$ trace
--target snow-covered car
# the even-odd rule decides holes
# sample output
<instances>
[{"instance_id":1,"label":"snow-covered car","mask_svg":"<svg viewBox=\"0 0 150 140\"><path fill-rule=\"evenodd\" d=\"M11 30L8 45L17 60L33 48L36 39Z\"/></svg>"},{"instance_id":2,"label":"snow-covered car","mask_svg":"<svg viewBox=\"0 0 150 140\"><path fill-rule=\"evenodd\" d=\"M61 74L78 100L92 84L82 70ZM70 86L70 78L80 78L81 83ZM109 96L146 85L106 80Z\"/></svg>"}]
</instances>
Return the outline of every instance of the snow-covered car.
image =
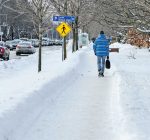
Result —
<instances>
[{"instance_id":1,"label":"snow-covered car","mask_svg":"<svg viewBox=\"0 0 150 140\"><path fill-rule=\"evenodd\" d=\"M21 42L17 45L16 50L16 55L25 54L32 54L36 52L36 50L34 46L33 47L31 42Z\"/></svg>"},{"instance_id":2,"label":"snow-covered car","mask_svg":"<svg viewBox=\"0 0 150 140\"><path fill-rule=\"evenodd\" d=\"M15 43L11 40L7 41L6 41L5 45L11 50L16 49L16 45L13 44Z\"/></svg>"},{"instance_id":3,"label":"snow-covered car","mask_svg":"<svg viewBox=\"0 0 150 140\"><path fill-rule=\"evenodd\" d=\"M29 39L27 38L19 38L19 40L24 41L29 41Z\"/></svg>"},{"instance_id":4,"label":"snow-covered car","mask_svg":"<svg viewBox=\"0 0 150 140\"><path fill-rule=\"evenodd\" d=\"M35 47L39 47L39 40L37 39L30 39L30 42L32 42L32 45Z\"/></svg>"},{"instance_id":5,"label":"snow-covered car","mask_svg":"<svg viewBox=\"0 0 150 140\"><path fill-rule=\"evenodd\" d=\"M0 58L4 60L9 60L10 50L5 46L1 46L0 44Z\"/></svg>"},{"instance_id":6,"label":"snow-covered car","mask_svg":"<svg viewBox=\"0 0 150 140\"><path fill-rule=\"evenodd\" d=\"M58 40L56 38L55 42L55 45L62 45L63 44L63 40ZM66 42L67 44L67 39Z\"/></svg>"},{"instance_id":7,"label":"snow-covered car","mask_svg":"<svg viewBox=\"0 0 150 140\"><path fill-rule=\"evenodd\" d=\"M4 41L0 41L0 46L4 46L5 44L5 42Z\"/></svg>"},{"instance_id":8,"label":"snow-covered car","mask_svg":"<svg viewBox=\"0 0 150 140\"><path fill-rule=\"evenodd\" d=\"M42 46L48 46L49 45L48 38L44 38L43 36L42 41Z\"/></svg>"}]
</instances>

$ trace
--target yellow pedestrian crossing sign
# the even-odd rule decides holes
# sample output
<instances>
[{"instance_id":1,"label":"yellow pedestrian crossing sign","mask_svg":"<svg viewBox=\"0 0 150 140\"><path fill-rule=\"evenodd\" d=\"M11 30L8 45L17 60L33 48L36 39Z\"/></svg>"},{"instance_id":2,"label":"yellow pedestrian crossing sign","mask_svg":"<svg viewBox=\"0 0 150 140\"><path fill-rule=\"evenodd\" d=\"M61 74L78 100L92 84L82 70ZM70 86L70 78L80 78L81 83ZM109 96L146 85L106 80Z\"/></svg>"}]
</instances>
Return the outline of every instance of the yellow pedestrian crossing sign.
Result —
<instances>
[{"instance_id":1,"label":"yellow pedestrian crossing sign","mask_svg":"<svg viewBox=\"0 0 150 140\"><path fill-rule=\"evenodd\" d=\"M63 22L56 28L56 29L60 35L60 36L65 37L71 30L71 28L67 23Z\"/></svg>"}]
</instances>

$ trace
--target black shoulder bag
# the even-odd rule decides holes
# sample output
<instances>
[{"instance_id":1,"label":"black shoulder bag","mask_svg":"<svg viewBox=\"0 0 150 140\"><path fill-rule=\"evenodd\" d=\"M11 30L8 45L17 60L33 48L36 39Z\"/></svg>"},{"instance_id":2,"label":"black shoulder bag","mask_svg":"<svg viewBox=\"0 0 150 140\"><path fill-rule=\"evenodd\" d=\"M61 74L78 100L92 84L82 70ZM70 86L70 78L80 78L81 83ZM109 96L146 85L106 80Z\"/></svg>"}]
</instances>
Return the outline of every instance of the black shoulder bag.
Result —
<instances>
[{"instance_id":1,"label":"black shoulder bag","mask_svg":"<svg viewBox=\"0 0 150 140\"><path fill-rule=\"evenodd\" d=\"M106 68L109 69L111 68L111 63L110 62L109 57L108 55L105 63Z\"/></svg>"}]
</instances>

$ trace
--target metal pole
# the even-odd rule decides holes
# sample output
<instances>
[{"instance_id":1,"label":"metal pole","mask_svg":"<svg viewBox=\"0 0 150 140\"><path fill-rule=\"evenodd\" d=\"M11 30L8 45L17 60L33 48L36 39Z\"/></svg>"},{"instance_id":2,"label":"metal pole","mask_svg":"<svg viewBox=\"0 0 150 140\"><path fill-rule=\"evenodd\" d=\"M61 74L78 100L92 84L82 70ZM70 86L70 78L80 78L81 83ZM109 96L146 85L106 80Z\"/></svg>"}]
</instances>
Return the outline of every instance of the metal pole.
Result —
<instances>
[{"instance_id":1,"label":"metal pole","mask_svg":"<svg viewBox=\"0 0 150 140\"><path fill-rule=\"evenodd\" d=\"M1 31L1 24L0 26L0 33ZM2 40L2 34L1 36L1 42Z\"/></svg>"},{"instance_id":2,"label":"metal pole","mask_svg":"<svg viewBox=\"0 0 150 140\"><path fill-rule=\"evenodd\" d=\"M62 50L62 62L64 59L64 39L63 37L63 41Z\"/></svg>"},{"instance_id":3,"label":"metal pole","mask_svg":"<svg viewBox=\"0 0 150 140\"><path fill-rule=\"evenodd\" d=\"M54 29L52 25L52 40L54 40Z\"/></svg>"}]
</instances>

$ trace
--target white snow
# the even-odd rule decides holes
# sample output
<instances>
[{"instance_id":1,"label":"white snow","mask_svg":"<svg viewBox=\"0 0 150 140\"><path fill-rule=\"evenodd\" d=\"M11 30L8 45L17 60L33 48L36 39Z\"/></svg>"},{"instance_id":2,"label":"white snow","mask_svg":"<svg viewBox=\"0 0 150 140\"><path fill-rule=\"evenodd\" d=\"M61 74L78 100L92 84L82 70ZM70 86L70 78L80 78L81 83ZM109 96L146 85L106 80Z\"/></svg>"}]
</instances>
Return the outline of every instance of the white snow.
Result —
<instances>
[{"instance_id":1,"label":"white snow","mask_svg":"<svg viewBox=\"0 0 150 140\"><path fill-rule=\"evenodd\" d=\"M150 52L146 49L138 49L128 44L121 44L115 43L110 47L118 47L120 51L117 53L110 53L111 69L105 71L105 78L98 78L97 73L97 69L96 58L92 49L92 44L86 47L84 47L75 53L71 54L71 42L69 42L68 49L68 58L63 63L61 59L61 50L54 50L48 49L43 52L42 63L42 73L37 73L37 53L20 59L14 59L7 62L0 60L0 140L71 140L118 140L149 140L150 136L149 132L150 120L149 116L150 114L150 97L149 93L150 89L150 60Z\"/></svg>"},{"instance_id":2,"label":"white snow","mask_svg":"<svg viewBox=\"0 0 150 140\"><path fill-rule=\"evenodd\" d=\"M136 28L140 31L146 33L150 33L150 30L143 29L145 30L138 28Z\"/></svg>"}]
</instances>

